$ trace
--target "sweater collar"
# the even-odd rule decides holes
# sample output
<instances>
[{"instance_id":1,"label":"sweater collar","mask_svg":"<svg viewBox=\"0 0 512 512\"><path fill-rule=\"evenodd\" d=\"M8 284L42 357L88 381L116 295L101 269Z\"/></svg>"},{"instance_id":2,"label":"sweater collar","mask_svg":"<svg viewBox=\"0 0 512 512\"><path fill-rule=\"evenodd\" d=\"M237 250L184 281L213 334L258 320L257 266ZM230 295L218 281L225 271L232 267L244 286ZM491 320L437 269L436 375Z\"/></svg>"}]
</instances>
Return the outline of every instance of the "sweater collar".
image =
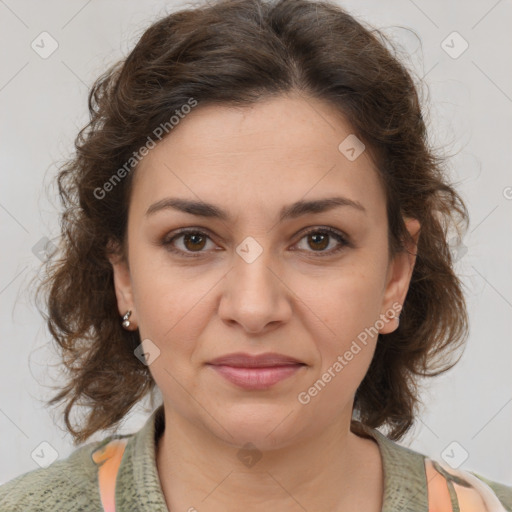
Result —
<instances>
[{"instance_id":1,"label":"sweater collar","mask_svg":"<svg viewBox=\"0 0 512 512\"><path fill-rule=\"evenodd\" d=\"M118 512L129 512L147 510L158 512L168 512L156 464L156 448L158 440L164 430L165 424L164 407L162 403L150 416L142 428L129 439L119 470L116 488L116 503ZM424 464L424 456L389 439L378 430L368 427L364 427L365 434L377 442L382 458L384 477L384 491L382 512L393 512L397 510L404 512L412 512L425 509L428 503L427 496L426 476Z\"/></svg>"},{"instance_id":2,"label":"sweater collar","mask_svg":"<svg viewBox=\"0 0 512 512\"><path fill-rule=\"evenodd\" d=\"M169 512L165 500L158 473L156 462L156 452L157 440L164 428L164 409L162 404L151 414L142 428L129 439L118 472L115 495L116 505L116 512L142 512L148 510L156 512Z\"/></svg>"},{"instance_id":3,"label":"sweater collar","mask_svg":"<svg viewBox=\"0 0 512 512\"><path fill-rule=\"evenodd\" d=\"M378 443L382 459L384 476L384 491L382 512L394 512L398 510L402 512L414 512L420 510L427 510L428 505L427 482L423 455L397 443L391 440L379 431L363 425L364 432Z\"/></svg>"}]
</instances>

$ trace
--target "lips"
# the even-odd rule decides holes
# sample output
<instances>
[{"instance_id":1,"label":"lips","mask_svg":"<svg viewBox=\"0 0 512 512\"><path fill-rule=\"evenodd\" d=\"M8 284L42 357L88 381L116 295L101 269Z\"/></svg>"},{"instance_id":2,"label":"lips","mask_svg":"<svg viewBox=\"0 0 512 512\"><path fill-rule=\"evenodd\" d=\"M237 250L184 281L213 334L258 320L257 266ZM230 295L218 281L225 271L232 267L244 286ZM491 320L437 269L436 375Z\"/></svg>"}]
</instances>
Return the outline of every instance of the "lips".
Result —
<instances>
[{"instance_id":1,"label":"lips","mask_svg":"<svg viewBox=\"0 0 512 512\"><path fill-rule=\"evenodd\" d=\"M208 364L219 366L227 366L239 368L258 368L279 367L291 365L304 365L305 363L295 358L281 354L275 353L266 353L257 355L253 355L245 353L234 353L219 357L209 362Z\"/></svg>"},{"instance_id":2,"label":"lips","mask_svg":"<svg viewBox=\"0 0 512 512\"><path fill-rule=\"evenodd\" d=\"M289 378L294 375L302 368L306 367L306 364L292 357L274 353L268 353L257 355L252 355L244 353L235 353L219 357L211 361L208 365L224 378L237 386L246 390L264 390L273 386L280 382Z\"/></svg>"}]
</instances>

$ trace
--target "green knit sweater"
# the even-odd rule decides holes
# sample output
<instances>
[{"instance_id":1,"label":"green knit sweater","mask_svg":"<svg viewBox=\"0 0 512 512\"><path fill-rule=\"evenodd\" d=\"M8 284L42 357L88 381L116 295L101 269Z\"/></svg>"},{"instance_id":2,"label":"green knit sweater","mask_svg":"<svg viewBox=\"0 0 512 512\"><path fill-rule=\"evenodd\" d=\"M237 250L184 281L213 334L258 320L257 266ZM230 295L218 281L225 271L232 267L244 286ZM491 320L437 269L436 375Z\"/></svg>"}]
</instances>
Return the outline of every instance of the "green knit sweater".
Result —
<instances>
[{"instance_id":1,"label":"green knit sweater","mask_svg":"<svg viewBox=\"0 0 512 512\"><path fill-rule=\"evenodd\" d=\"M100 441L92 442L78 448L65 459L56 461L46 468L37 469L21 475L0 486L0 512L85 511L101 512L102 508L98 486L98 467L91 458L91 453L112 439L129 437L119 470L115 492L116 502L116 512L168 512L157 471L155 456L156 441L164 429L164 412L162 404L151 415L139 431L129 435L111 435ZM384 478L384 492L382 512L410 512L427 511L427 486L423 455L390 440L377 430L369 428L368 433L378 442L383 462ZM473 473L493 490L507 511L512 512L512 487L492 481ZM454 512L459 509L455 505Z\"/></svg>"}]
</instances>

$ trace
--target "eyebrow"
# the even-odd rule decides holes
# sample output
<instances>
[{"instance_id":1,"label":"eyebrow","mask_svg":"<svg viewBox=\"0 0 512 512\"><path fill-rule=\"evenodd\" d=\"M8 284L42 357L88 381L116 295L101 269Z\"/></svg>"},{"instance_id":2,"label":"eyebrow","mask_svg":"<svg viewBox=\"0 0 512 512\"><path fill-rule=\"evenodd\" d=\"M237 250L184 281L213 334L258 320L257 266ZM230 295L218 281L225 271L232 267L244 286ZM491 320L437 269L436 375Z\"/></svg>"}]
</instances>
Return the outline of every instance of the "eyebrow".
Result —
<instances>
[{"instance_id":1,"label":"eyebrow","mask_svg":"<svg viewBox=\"0 0 512 512\"><path fill-rule=\"evenodd\" d=\"M279 217L279 221L296 218L306 214L310 214L321 213L339 207L347 206L366 214L367 212L365 208L360 202L341 196L338 196L307 201L301 200L282 208ZM144 215L149 216L159 211L172 209L197 216L218 219L225 221L229 221L230 217L229 213L217 206L210 203L179 198L164 198L151 205Z\"/></svg>"}]
</instances>

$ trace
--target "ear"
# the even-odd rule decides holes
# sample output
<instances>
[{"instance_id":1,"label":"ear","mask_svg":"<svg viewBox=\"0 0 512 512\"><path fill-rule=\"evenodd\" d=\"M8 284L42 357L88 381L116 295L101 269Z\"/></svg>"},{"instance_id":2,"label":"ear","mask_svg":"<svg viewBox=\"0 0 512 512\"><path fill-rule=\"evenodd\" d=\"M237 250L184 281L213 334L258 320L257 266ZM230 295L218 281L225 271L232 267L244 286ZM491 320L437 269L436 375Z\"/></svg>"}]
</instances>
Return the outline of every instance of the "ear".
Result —
<instances>
[{"instance_id":1,"label":"ear","mask_svg":"<svg viewBox=\"0 0 512 512\"><path fill-rule=\"evenodd\" d=\"M408 290L414 267L416 261L417 247L421 226L418 219L408 218L404 220L407 229L413 240L406 241L406 250L397 253L389 265L385 289L382 314L391 311L394 311L397 318L404 303ZM386 322L383 328L379 330L379 333L386 334L394 331L398 326L398 321L395 320Z\"/></svg>"},{"instance_id":2,"label":"ear","mask_svg":"<svg viewBox=\"0 0 512 512\"><path fill-rule=\"evenodd\" d=\"M113 275L114 285L118 308L119 313L121 317L130 310L132 312L129 318L130 324L129 330L135 330L137 323L136 313L134 305L131 279L129 267L126 258L122 255L118 245L111 243L109 245L108 257L113 269Z\"/></svg>"}]
</instances>

